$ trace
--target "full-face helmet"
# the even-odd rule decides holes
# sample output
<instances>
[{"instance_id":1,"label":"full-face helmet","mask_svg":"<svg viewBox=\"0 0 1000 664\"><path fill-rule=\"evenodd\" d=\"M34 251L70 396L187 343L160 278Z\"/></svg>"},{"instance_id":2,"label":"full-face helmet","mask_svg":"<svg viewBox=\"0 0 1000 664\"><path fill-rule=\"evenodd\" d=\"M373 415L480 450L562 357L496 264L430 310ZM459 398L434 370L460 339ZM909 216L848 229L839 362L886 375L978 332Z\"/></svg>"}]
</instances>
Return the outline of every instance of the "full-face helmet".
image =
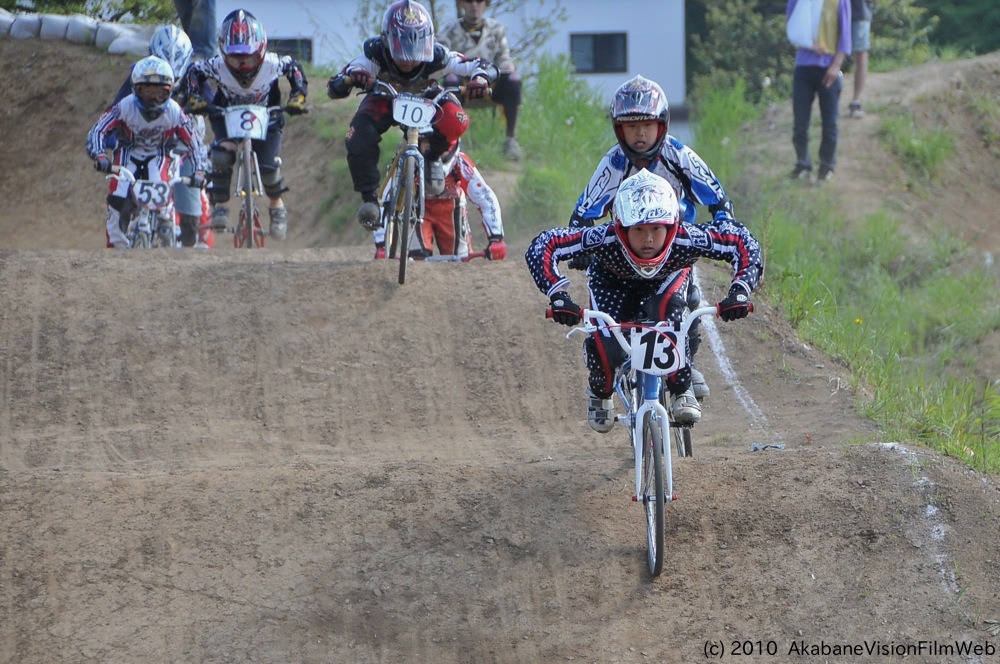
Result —
<instances>
[{"instance_id":1,"label":"full-face helmet","mask_svg":"<svg viewBox=\"0 0 1000 664\"><path fill-rule=\"evenodd\" d=\"M610 112L616 137L626 156L633 162L637 159L651 160L661 148L669 127L669 108L666 95L658 84L641 76L637 76L623 83L616 91L613 98ZM657 136L652 146L640 154L632 150L625 141L621 125L630 122L648 122L655 121L658 125Z\"/></svg>"},{"instance_id":2,"label":"full-face helmet","mask_svg":"<svg viewBox=\"0 0 1000 664\"><path fill-rule=\"evenodd\" d=\"M614 229L626 260L644 277L649 278L656 276L665 264L680 224L680 211L675 191L667 180L643 168L622 182L617 192L612 209ZM661 225L666 227L667 235L663 248L657 255L643 259L632 250L628 237L628 229L640 225Z\"/></svg>"},{"instance_id":3,"label":"full-face helmet","mask_svg":"<svg viewBox=\"0 0 1000 664\"><path fill-rule=\"evenodd\" d=\"M131 74L131 81L133 92L139 104L143 116L148 120L154 119L160 115L169 101L174 82L173 72L169 64L164 60L155 56L147 56L134 64Z\"/></svg>"},{"instance_id":4,"label":"full-face helmet","mask_svg":"<svg viewBox=\"0 0 1000 664\"><path fill-rule=\"evenodd\" d=\"M240 84L246 87L253 81L261 67L267 50L267 35L260 21L252 14L242 9L238 9L227 15L223 21L219 35L219 50L229 71Z\"/></svg>"},{"instance_id":5,"label":"full-face helmet","mask_svg":"<svg viewBox=\"0 0 1000 664\"><path fill-rule=\"evenodd\" d=\"M183 77L186 71L193 52L191 40L183 30L174 25L163 25L154 32L149 45L149 53L162 59L170 65L176 79Z\"/></svg>"},{"instance_id":6,"label":"full-face helmet","mask_svg":"<svg viewBox=\"0 0 1000 664\"><path fill-rule=\"evenodd\" d=\"M383 44L388 48L392 59L397 62L431 62L433 58L435 42L434 26L431 16L423 5L412 0L402 0L389 6L384 16L381 37Z\"/></svg>"}]
</instances>

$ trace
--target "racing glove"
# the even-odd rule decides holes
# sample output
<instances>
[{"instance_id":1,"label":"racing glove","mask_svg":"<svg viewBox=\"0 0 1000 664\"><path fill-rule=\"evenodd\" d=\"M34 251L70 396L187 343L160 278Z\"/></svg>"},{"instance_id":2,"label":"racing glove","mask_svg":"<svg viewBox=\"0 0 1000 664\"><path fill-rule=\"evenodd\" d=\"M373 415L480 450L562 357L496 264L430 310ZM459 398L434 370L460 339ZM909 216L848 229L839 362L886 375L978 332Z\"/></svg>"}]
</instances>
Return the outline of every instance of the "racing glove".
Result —
<instances>
[{"instance_id":1,"label":"racing glove","mask_svg":"<svg viewBox=\"0 0 1000 664\"><path fill-rule=\"evenodd\" d=\"M193 94L189 99L184 109L186 113L198 115L207 113L208 107L208 102L203 98Z\"/></svg>"},{"instance_id":2,"label":"racing glove","mask_svg":"<svg viewBox=\"0 0 1000 664\"><path fill-rule=\"evenodd\" d=\"M112 173L112 162L107 156L102 154L96 157L93 163L95 170L104 173Z\"/></svg>"},{"instance_id":3,"label":"racing glove","mask_svg":"<svg viewBox=\"0 0 1000 664\"><path fill-rule=\"evenodd\" d=\"M469 82L466 88L466 94L469 99L481 99L488 95L489 87L488 79L482 76L474 76Z\"/></svg>"},{"instance_id":4,"label":"racing glove","mask_svg":"<svg viewBox=\"0 0 1000 664\"><path fill-rule=\"evenodd\" d=\"M345 72L345 77L350 79L353 86L364 90L368 90L372 83L372 77L370 72L364 69L355 69Z\"/></svg>"},{"instance_id":5,"label":"racing glove","mask_svg":"<svg viewBox=\"0 0 1000 664\"><path fill-rule=\"evenodd\" d=\"M718 303L719 315L725 321L732 321L746 317L752 309L752 305L749 293L746 287L739 283L733 283L726 298Z\"/></svg>"},{"instance_id":6,"label":"racing glove","mask_svg":"<svg viewBox=\"0 0 1000 664\"><path fill-rule=\"evenodd\" d=\"M299 115L305 113L306 111L305 107L306 99L305 95L301 93L293 93L290 97L286 106L286 112L290 115Z\"/></svg>"},{"instance_id":7,"label":"racing glove","mask_svg":"<svg viewBox=\"0 0 1000 664\"><path fill-rule=\"evenodd\" d=\"M568 265L569 269L586 271L594 261L594 255L587 253L585 254L581 254L574 256L569 260Z\"/></svg>"},{"instance_id":8,"label":"racing glove","mask_svg":"<svg viewBox=\"0 0 1000 664\"><path fill-rule=\"evenodd\" d=\"M206 186L207 182L205 174L201 172L195 172L190 176L189 181L189 187L196 189L202 189Z\"/></svg>"},{"instance_id":9,"label":"racing glove","mask_svg":"<svg viewBox=\"0 0 1000 664\"><path fill-rule=\"evenodd\" d=\"M490 238L484 253L487 260L503 260L506 256L506 245L503 237L494 236Z\"/></svg>"},{"instance_id":10,"label":"racing glove","mask_svg":"<svg viewBox=\"0 0 1000 664\"><path fill-rule=\"evenodd\" d=\"M582 319L582 308L575 304L566 291L558 291L550 296L550 304L551 316L554 321L563 325L572 326L579 324Z\"/></svg>"}]
</instances>

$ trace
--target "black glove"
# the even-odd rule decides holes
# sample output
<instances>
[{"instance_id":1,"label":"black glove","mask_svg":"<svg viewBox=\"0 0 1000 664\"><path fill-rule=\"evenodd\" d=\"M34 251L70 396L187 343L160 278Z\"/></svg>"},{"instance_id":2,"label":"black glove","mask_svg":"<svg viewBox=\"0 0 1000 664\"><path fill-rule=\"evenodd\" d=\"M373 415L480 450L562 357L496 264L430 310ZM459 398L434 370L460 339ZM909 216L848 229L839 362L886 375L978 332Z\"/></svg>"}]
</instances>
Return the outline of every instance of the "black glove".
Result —
<instances>
[{"instance_id":1,"label":"black glove","mask_svg":"<svg viewBox=\"0 0 1000 664\"><path fill-rule=\"evenodd\" d=\"M196 189L202 189L206 186L207 182L205 174L201 172L195 172L190 176L189 181L189 187Z\"/></svg>"},{"instance_id":2,"label":"black glove","mask_svg":"<svg viewBox=\"0 0 1000 664\"><path fill-rule=\"evenodd\" d=\"M344 75L352 84L353 86L364 90L368 90L372 83L372 77L370 72L360 68L347 71Z\"/></svg>"},{"instance_id":3,"label":"black glove","mask_svg":"<svg viewBox=\"0 0 1000 664\"><path fill-rule=\"evenodd\" d=\"M727 322L746 317L753 309L749 293L746 287L738 283L733 283L730 288L729 293L725 299L718 303L719 314L722 319Z\"/></svg>"},{"instance_id":4,"label":"black glove","mask_svg":"<svg viewBox=\"0 0 1000 664\"><path fill-rule=\"evenodd\" d=\"M566 291L559 291L550 296L550 304L551 316L554 321L563 325L572 326L579 324L582 319L582 308L575 304Z\"/></svg>"},{"instance_id":5,"label":"black glove","mask_svg":"<svg viewBox=\"0 0 1000 664\"><path fill-rule=\"evenodd\" d=\"M108 157L102 154L96 157L93 163L95 170L104 173L111 173L112 169L112 163Z\"/></svg>"},{"instance_id":6,"label":"black glove","mask_svg":"<svg viewBox=\"0 0 1000 664\"><path fill-rule=\"evenodd\" d=\"M571 269L584 271L587 270L594 261L595 257L591 254L587 253L588 254L579 254L571 258L568 263L568 267Z\"/></svg>"}]
</instances>

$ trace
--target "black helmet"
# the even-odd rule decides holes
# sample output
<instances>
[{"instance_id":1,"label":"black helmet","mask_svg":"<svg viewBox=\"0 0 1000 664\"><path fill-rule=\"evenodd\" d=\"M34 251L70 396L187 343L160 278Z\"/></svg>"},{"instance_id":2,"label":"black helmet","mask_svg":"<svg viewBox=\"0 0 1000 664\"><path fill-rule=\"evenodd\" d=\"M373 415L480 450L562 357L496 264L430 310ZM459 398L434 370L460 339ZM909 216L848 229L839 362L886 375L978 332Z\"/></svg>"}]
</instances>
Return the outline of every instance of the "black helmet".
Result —
<instances>
[{"instance_id":1,"label":"black helmet","mask_svg":"<svg viewBox=\"0 0 1000 664\"><path fill-rule=\"evenodd\" d=\"M630 160L640 159L651 160L661 148L669 127L669 109L666 95L658 84L639 75L627 81L616 90L611 105L611 116L615 133L620 146ZM655 121L659 124L657 136L653 146L642 153L637 153L630 149L624 139L621 128L621 123Z\"/></svg>"},{"instance_id":2,"label":"black helmet","mask_svg":"<svg viewBox=\"0 0 1000 664\"><path fill-rule=\"evenodd\" d=\"M402 0L389 6L384 16L381 37L383 43L389 50L391 57L394 61L429 62L433 61L435 40L433 21L427 9L419 3L412 0Z\"/></svg>"}]
</instances>

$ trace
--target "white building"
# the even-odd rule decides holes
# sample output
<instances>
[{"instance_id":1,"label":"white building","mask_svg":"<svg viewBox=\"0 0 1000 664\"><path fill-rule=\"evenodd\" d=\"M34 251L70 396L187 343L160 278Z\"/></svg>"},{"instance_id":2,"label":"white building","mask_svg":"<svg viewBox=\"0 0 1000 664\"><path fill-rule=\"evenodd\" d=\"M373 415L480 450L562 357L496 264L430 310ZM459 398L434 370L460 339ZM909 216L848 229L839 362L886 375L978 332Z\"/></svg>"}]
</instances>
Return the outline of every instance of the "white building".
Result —
<instances>
[{"instance_id":1,"label":"white building","mask_svg":"<svg viewBox=\"0 0 1000 664\"><path fill-rule=\"evenodd\" d=\"M543 49L549 53L569 55L581 76L609 98L619 84L637 74L653 79L664 88L673 109L680 110L686 97L685 60L685 0L559 0L569 19L554 25L556 32ZM275 50L295 52L301 59L338 68L359 53L363 36L355 21L357 0L217 0L217 17L220 22L232 9L243 8L255 14L264 24ZM554 0L526 2L516 13L501 16L514 42L524 29L524 20L532 16L547 15L554 5ZM438 22L450 21L454 17L452 0L438 0Z\"/></svg>"}]
</instances>

